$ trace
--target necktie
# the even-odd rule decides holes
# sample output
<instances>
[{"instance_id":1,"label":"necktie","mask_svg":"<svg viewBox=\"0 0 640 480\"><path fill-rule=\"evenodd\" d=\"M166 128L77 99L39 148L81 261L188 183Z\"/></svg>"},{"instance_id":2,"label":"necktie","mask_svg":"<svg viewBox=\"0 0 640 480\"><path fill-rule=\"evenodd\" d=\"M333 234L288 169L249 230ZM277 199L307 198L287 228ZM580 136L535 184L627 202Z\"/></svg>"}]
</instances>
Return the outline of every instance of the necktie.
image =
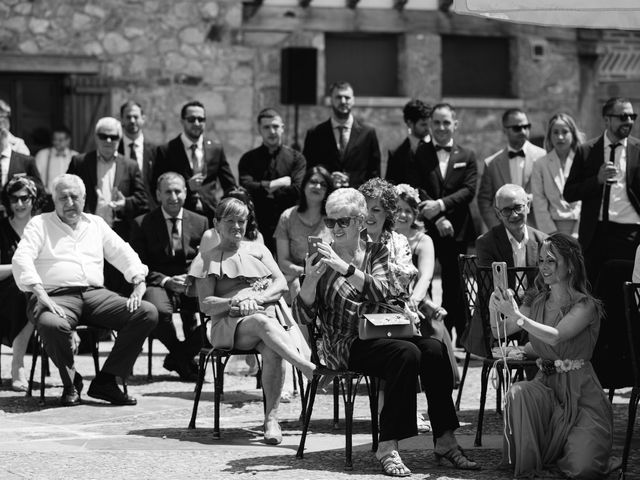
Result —
<instances>
[{"instance_id":1,"label":"necktie","mask_svg":"<svg viewBox=\"0 0 640 480\"><path fill-rule=\"evenodd\" d=\"M610 196L611 186L613 182L606 181L605 184L603 196L602 219L604 223L609 221L609 211ZM615 164L615 154L616 148L621 145L618 143L610 144L610 148L609 163Z\"/></svg>"},{"instance_id":2,"label":"necktie","mask_svg":"<svg viewBox=\"0 0 640 480\"><path fill-rule=\"evenodd\" d=\"M511 159L517 157L525 157L525 154L523 150L518 150L520 151L509 151L508 154L508 158Z\"/></svg>"},{"instance_id":3,"label":"necktie","mask_svg":"<svg viewBox=\"0 0 640 480\"><path fill-rule=\"evenodd\" d=\"M130 148L130 154L129 156L131 160L137 161L137 155L135 149L135 145L133 142L129 144Z\"/></svg>"},{"instance_id":4,"label":"necktie","mask_svg":"<svg viewBox=\"0 0 640 480\"><path fill-rule=\"evenodd\" d=\"M449 153L451 152L452 148L451 146L444 146L436 144L435 147L436 152L439 151L443 150Z\"/></svg>"},{"instance_id":5,"label":"necktie","mask_svg":"<svg viewBox=\"0 0 640 480\"><path fill-rule=\"evenodd\" d=\"M172 218L168 219L172 222L171 234L172 254L175 256L178 252L182 252L183 248L182 247L182 241L179 232L177 222L180 220L177 218Z\"/></svg>"},{"instance_id":6,"label":"necktie","mask_svg":"<svg viewBox=\"0 0 640 480\"><path fill-rule=\"evenodd\" d=\"M339 150L341 158L344 155L346 147L348 142L347 133L347 127L343 125L337 127L339 131Z\"/></svg>"},{"instance_id":7,"label":"necktie","mask_svg":"<svg viewBox=\"0 0 640 480\"><path fill-rule=\"evenodd\" d=\"M194 174L199 173L200 173L200 167L197 155L196 156L197 144L193 144L190 146L191 154L191 163Z\"/></svg>"}]
</instances>

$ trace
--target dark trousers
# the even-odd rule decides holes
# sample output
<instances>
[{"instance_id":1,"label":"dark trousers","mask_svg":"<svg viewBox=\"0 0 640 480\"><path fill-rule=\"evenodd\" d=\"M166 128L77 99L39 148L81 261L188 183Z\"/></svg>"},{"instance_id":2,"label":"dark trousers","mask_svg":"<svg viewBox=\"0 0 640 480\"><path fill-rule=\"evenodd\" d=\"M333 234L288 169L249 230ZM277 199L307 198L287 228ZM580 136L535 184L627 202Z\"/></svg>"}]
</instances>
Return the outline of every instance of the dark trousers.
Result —
<instances>
[{"instance_id":1,"label":"dark trousers","mask_svg":"<svg viewBox=\"0 0 640 480\"><path fill-rule=\"evenodd\" d=\"M126 305L127 299L103 288L67 291L63 294L51 296L52 300L66 312L66 318L62 318L48 310L41 312L36 297L32 296L29 302L29 308L33 315L36 326L45 346L48 355L59 370L64 385L71 385L73 380L69 376L67 369L74 368L74 362L72 333L79 323L117 331L118 335L113 347L102 368L103 372L126 378L131 372L136 359L149 332L155 328L158 320L156 307L145 301L133 312L129 312Z\"/></svg>"},{"instance_id":2,"label":"dark trousers","mask_svg":"<svg viewBox=\"0 0 640 480\"><path fill-rule=\"evenodd\" d=\"M434 244L435 255L439 262L441 267L442 295L442 307L449 313L445 318L445 324L450 333L455 326L457 335L458 343L462 336L465 326L464 304L460 287L460 279L458 265L458 255L467 253L467 243L458 241L451 237L440 237L437 233L432 233Z\"/></svg>"},{"instance_id":3,"label":"dark trousers","mask_svg":"<svg viewBox=\"0 0 640 480\"><path fill-rule=\"evenodd\" d=\"M399 440L417 435L416 414L417 407L416 390L416 379L419 374L428 402L428 412L435 438L440 437L445 431L458 429L459 425L452 398L453 382L452 372L446 348L440 341L431 338L415 337L409 339L392 339L356 340L351 347L349 359L349 368L385 380L384 397L384 405L380 415L380 441Z\"/></svg>"},{"instance_id":4,"label":"dark trousers","mask_svg":"<svg viewBox=\"0 0 640 480\"><path fill-rule=\"evenodd\" d=\"M153 304L158 312L158 325L150 334L159 340L166 346L170 353L180 356L193 356L200 350L200 337L194 317L197 310L197 299L183 295L170 295L165 288L158 286L148 286L143 299ZM172 321L172 315L178 306L183 324L185 343L179 342L175 327Z\"/></svg>"}]
</instances>

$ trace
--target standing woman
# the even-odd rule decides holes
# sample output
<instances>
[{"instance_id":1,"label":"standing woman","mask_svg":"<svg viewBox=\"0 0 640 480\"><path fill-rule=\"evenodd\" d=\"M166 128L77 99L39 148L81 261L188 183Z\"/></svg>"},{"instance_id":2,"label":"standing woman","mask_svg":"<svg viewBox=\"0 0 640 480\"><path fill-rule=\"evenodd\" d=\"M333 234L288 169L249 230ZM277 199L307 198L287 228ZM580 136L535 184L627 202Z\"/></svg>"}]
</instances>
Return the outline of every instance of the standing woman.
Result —
<instances>
[{"instance_id":1,"label":"standing woman","mask_svg":"<svg viewBox=\"0 0 640 480\"><path fill-rule=\"evenodd\" d=\"M533 211L536 220L537 228L547 234L559 232L577 237L578 231L578 222L580 215L580 202L570 203L564 200L563 193L565 183L570 171L576 148L584 139L582 134L578 130L574 119L566 113L558 113L551 117L548 124L544 145L548 153L536 161L533 166L531 178Z\"/></svg>"},{"instance_id":2,"label":"standing woman","mask_svg":"<svg viewBox=\"0 0 640 480\"><path fill-rule=\"evenodd\" d=\"M14 252L22 236L25 226L37 212L42 196L42 192L30 177L15 177L8 182L2 192L2 203L9 216L0 220L0 303L3 312L0 318L0 334L3 344L11 346L13 351L12 360L12 379L11 388L15 391L27 391L27 383L24 367L24 357L33 329L33 324L27 320L26 309L26 295L18 289L12 274L11 263Z\"/></svg>"}]
</instances>

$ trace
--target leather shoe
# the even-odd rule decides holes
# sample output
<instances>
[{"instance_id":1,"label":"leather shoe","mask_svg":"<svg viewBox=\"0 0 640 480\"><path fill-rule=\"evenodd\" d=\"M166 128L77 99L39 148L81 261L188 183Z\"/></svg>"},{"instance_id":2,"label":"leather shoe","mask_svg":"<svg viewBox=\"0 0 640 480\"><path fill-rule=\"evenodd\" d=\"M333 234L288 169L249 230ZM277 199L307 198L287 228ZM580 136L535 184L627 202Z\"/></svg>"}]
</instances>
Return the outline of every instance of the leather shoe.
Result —
<instances>
[{"instance_id":1,"label":"leather shoe","mask_svg":"<svg viewBox=\"0 0 640 480\"><path fill-rule=\"evenodd\" d=\"M114 405L137 405L137 400L121 391L115 381L101 384L96 384L94 379L90 385L87 394L92 397L106 401Z\"/></svg>"},{"instance_id":2,"label":"leather shoe","mask_svg":"<svg viewBox=\"0 0 640 480\"><path fill-rule=\"evenodd\" d=\"M195 373L188 360L179 358L178 358L170 354L165 357L165 359L163 363L163 367L167 370L171 371L175 371L179 376L181 381L188 382L193 382L197 381L197 366Z\"/></svg>"},{"instance_id":3,"label":"leather shoe","mask_svg":"<svg viewBox=\"0 0 640 480\"><path fill-rule=\"evenodd\" d=\"M74 385L72 385L63 387L63 393L60 401L62 406L75 406L80 404L80 395Z\"/></svg>"}]
</instances>

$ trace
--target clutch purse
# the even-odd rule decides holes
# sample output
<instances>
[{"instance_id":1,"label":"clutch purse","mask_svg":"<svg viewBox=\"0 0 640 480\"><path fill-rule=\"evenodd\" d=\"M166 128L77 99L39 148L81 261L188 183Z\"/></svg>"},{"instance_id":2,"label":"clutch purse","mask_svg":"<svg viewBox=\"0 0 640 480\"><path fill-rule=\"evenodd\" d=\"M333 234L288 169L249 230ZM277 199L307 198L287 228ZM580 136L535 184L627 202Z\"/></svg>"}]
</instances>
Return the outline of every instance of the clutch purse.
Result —
<instances>
[{"instance_id":1,"label":"clutch purse","mask_svg":"<svg viewBox=\"0 0 640 480\"><path fill-rule=\"evenodd\" d=\"M402 307L394 305L383 304L377 306L378 311L381 309L389 311L386 313L366 313L361 315L359 319L358 331L358 335L361 340L367 340L381 338L393 338L397 339L410 338L420 334L417 328L415 319Z\"/></svg>"}]
</instances>

